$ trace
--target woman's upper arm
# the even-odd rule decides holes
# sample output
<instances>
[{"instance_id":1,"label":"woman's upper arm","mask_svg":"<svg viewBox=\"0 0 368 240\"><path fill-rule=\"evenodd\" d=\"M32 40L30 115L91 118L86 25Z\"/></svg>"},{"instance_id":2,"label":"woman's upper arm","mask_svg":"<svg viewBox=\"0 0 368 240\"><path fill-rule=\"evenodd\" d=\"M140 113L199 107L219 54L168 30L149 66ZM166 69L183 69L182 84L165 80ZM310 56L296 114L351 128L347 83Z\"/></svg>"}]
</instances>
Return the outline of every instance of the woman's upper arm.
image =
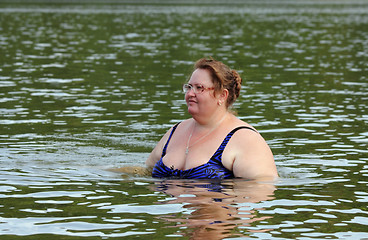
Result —
<instances>
[{"instance_id":1,"label":"woman's upper arm","mask_svg":"<svg viewBox=\"0 0 368 240\"><path fill-rule=\"evenodd\" d=\"M233 165L233 171L235 176L244 178L253 179L273 179L278 176L277 171L275 164L273 155L271 150L266 142L260 134L255 132L243 132L235 139L236 148Z\"/></svg>"},{"instance_id":2,"label":"woman's upper arm","mask_svg":"<svg viewBox=\"0 0 368 240\"><path fill-rule=\"evenodd\" d=\"M153 167L156 163L161 157L164 146L170 134L171 130L171 128L161 139L157 144L150 154L147 160L146 161L146 165L149 167Z\"/></svg>"}]
</instances>

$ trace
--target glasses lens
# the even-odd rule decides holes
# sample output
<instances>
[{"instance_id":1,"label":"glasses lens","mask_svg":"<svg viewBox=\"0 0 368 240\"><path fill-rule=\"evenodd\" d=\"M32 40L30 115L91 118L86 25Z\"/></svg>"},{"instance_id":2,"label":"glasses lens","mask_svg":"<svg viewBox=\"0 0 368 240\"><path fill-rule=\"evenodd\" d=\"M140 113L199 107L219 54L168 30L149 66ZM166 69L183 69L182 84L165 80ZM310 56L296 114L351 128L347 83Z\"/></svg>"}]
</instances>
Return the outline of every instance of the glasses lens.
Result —
<instances>
[{"instance_id":1,"label":"glasses lens","mask_svg":"<svg viewBox=\"0 0 368 240\"><path fill-rule=\"evenodd\" d=\"M195 94L200 94L204 92L206 90L210 90L214 88L206 88L201 85L194 85L194 86L190 84L184 84L183 87L183 92L186 93L190 91L190 89L191 91L192 89Z\"/></svg>"},{"instance_id":2,"label":"glasses lens","mask_svg":"<svg viewBox=\"0 0 368 240\"><path fill-rule=\"evenodd\" d=\"M189 91L190 91L191 87L189 84L184 84L183 87L183 92L186 93Z\"/></svg>"},{"instance_id":3,"label":"glasses lens","mask_svg":"<svg viewBox=\"0 0 368 240\"><path fill-rule=\"evenodd\" d=\"M199 94L204 92L205 88L201 85L199 85L195 87L195 92Z\"/></svg>"}]
</instances>

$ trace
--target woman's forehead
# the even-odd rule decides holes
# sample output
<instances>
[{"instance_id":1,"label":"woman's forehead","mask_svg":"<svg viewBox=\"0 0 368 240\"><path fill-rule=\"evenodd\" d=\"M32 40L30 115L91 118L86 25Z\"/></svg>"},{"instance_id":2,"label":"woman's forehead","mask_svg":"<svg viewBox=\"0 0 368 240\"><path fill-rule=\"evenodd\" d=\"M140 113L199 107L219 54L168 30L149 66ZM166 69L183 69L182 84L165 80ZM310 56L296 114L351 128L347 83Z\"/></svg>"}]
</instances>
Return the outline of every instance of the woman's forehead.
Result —
<instances>
[{"instance_id":1,"label":"woman's forehead","mask_svg":"<svg viewBox=\"0 0 368 240\"><path fill-rule=\"evenodd\" d=\"M212 82L210 74L208 70L204 69L196 69L192 74L192 75L189 81L190 84L195 85L211 84Z\"/></svg>"}]
</instances>

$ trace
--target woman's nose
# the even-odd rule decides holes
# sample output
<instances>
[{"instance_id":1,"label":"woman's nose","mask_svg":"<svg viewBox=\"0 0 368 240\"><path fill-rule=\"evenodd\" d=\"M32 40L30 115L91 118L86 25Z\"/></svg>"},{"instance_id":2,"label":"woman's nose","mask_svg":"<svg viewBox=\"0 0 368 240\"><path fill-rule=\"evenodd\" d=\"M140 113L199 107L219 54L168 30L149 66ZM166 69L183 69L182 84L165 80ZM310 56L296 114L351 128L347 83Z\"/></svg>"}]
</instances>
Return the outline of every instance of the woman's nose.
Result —
<instances>
[{"instance_id":1,"label":"woman's nose","mask_svg":"<svg viewBox=\"0 0 368 240\"><path fill-rule=\"evenodd\" d=\"M195 94L194 90L195 89L191 88L185 93L189 96L194 96Z\"/></svg>"}]
</instances>

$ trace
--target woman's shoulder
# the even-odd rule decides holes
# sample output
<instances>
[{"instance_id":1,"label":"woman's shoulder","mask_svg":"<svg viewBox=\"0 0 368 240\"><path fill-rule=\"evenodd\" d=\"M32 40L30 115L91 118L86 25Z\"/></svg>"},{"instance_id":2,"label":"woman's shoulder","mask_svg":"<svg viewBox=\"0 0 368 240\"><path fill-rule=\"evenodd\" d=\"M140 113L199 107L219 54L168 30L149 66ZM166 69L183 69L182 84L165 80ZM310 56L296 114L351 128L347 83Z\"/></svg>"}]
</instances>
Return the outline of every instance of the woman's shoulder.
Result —
<instances>
[{"instance_id":1,"label":"woman's shoulder","mask_svg":"<svg viewBox=\"0 0 368 240\"><path fill-rule=\"evenodd\" d=\"M188 122L192 119L186 119L184 120L179 120L171 124L170 125L170 126L167 131L166 134L170 134L170 131L171 133L173 129L179 129L188 124Z\"/></svg>"},{"instance_id":2,"label":"woman's shoulder","mask_svg":"<svg viewBox=\"0 0 368 240\"><path fill-rule=\"evenodd\" d=\"M236 141L241 146L246 142L251 145L263 143L266 141L264 139L255 127L248 123L240 119L237 120L234 120L231 128L234 132L235 129L236 131L232 136L234 144Z\"/></svg>"},{"instance_id":3,"label":"woman's shoulder","mask_svg":"<svg viewBox=\"0 0 368 240\"><path fill-rule=\"evenodd\" d=\"M237 125L239 126L245 126L246 128L240 130L235 133L230 140L229 144L227 148L224 153L225 155L224 160L232 164L234 173L234 175L238 177L242 177L254 179L259 177L268 176L277 177L277 171L275 167L273 155L271 150L264 138L261 135L253 126L243 121L239 121Z\"/></svg>"},{"instance_id":4,"label":"woman's shoulder","mask_svg":"<svg viewBox=\"0 0 368 240\"><path fill-rule=\"evenodd\" d=\"M175 124L175 125L170 128L170 130L175 127L176 128L180 130L181 129L188 127L193 120L192 118L188 118L190 119L181 120Z\"/></svg>"},{"instance_id":5,"label":"woman's shoulder","mask_svg":"<svg viewBox=\"0 0 368 240\"><path fill-rule=\"evenodd\" d=\"M234 116L231 122L232 122L231 127L233 129L238 129L236 128L243 129L241 128L247 129L251 131L253 130L253 131L258 133L257 129L250 124L240 119L235 116ZM241 132L243 132L242 130Z\"/></svg>"}]
</instances>

